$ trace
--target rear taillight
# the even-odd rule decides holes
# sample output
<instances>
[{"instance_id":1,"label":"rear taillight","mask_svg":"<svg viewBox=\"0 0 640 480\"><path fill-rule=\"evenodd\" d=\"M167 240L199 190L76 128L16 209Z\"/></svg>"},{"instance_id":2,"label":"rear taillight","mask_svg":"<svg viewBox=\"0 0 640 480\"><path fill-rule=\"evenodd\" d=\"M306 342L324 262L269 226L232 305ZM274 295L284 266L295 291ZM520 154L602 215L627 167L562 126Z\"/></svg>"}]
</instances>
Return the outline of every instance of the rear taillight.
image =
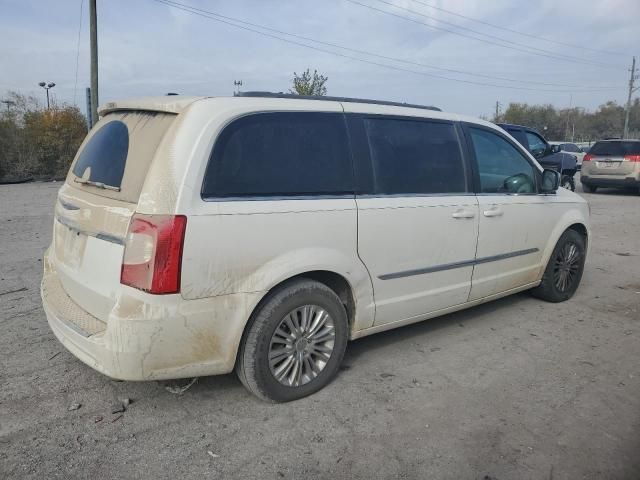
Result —
<instances>
[{"instance_id":1,"label":"rear taillight","mask_svg":"<svg viewBox=\"0 0 640 480\"><path fill-rule=\"evenodd\" d=\"M632 155L625 155L624 158L626 161L635 162L640 162L640 154L634 154Z\"/></svg>"},{"instance_id":2,"label":"rear taillight","mask_svg":"<svg viewBox=\"0 0 640 480\"><path fill-rule=\"evenodd\" d=\"M583 158L583 162L587 161L591 161L593 159L593 155L591 154L586 154Z\"/></svg>"},{"instance_id":3,"label":"rear taillight","mask_svg":"<svg viewBox=\"0 0 640 480\"><path fill-rule=\"evenodd\" d=\"M147 215L135 213L131 220L126 238L124 254L121 272L121 283L154 294L166 294L179 293L182 253L187 220L186 216L178 215Z\"/></svg>"}]
</instances>

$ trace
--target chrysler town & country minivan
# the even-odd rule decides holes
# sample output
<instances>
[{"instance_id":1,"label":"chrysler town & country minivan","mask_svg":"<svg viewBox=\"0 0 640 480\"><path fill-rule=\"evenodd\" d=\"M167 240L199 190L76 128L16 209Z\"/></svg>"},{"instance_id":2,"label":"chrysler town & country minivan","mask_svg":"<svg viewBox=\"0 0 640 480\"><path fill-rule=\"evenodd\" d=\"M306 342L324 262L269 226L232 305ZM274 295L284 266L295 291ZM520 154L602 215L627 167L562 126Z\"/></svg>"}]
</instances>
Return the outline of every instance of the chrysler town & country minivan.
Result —
<instances>
[{"instance_id":1,"label":"chrysler town & country minivan","mask_svg":"<svg viewBox=\"0 0 640 480\"><path fill-rule=\"evenodd\" d=\"M558 187L559 173L542 169L531 155L501 128L481 120L442 112L434 108L342 98L313 98L257 93L228 98L164 97L108 103L100 110L101 118L82 144L56 199L53 240L45 255L42 300L49 324L59 340L84 363L113 378L127 380L171 379L237 372L244 385L257 396L273 401L288 401L311 394L326 385L336 374L349 340L441 315L529 289L538 297L554 302L570 299L580 283L589 239L588 206L578 195Z\"/></svg>"}]
</instances>

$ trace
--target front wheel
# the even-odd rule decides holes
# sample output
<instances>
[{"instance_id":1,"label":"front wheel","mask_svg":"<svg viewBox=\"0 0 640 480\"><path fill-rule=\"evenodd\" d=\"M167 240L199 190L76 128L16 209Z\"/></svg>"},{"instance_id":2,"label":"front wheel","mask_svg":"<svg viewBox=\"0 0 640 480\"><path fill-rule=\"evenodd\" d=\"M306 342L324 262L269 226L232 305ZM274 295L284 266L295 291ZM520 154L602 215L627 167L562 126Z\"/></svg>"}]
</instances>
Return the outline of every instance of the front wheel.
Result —
<instances>
[{"instance_id":1,"label":"front wheel","mask_svg":"<svg viewBox=\"0 0 640 480\"><path fill-rule=\"evenodd\" d=\"M348 336L348 324L346 310L336 293L325 285L311 280L302 279L284 285L270 294L257 311L243 339L235 371L247 389L262 399L277 402L285 402L301 398L316 392L328 384L337 372L345 352Z\"/></svg>"},{"instance_id":2,"label":"front wheel","mask_svg":"<svg viewBox=\"0 0 640 480\"><path fill-rule=\"evenodd\" d=\"M568 175L563 175L561 181L561 187L562 187L571 191L575 191L575 182L573 177Z\"/></svg>"},{"instance_id":3,"label":"front wheel","mask_svg":"<svg viewBox=\"0 0 640 480\"><path fill-rule=\"evenodd\" d=\"M574 230L567 230L562 235L555 246L544 273L541 284L532 290L532 294L537 297L550 302L560 302L565 301L572 297L579 285L583 272L586 255L585 240L583 236Z\"/></svg>"}]
</instances>

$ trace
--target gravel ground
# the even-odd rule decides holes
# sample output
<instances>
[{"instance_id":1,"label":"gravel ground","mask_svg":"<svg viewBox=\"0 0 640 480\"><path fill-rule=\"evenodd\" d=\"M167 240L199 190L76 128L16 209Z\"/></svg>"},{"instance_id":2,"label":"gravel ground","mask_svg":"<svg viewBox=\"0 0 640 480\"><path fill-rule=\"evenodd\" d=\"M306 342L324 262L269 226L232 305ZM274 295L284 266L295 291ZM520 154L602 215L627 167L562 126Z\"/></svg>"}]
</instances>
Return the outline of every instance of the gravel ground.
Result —
<instances>
[{"instance_id":1,"label":"gravel ground","mask_svg":"<svg viewBox=\"0 0 640 480\"><path fill-rule=\"evenodd\" d=\"M543 303L524 293L458 313L352 342L349 346L342 371L329 387L309 398L283 405L266 404L249 395L233 375L202 378L182 395L170 394L162 383L115 382L90 369L65 351L50 332L40 302L41 255L50 241L54 200L59 184L0 185L0 478L261 478L303 478L600 479L640 479L640 197L630 193L610 191L585 196L592 206L593 239L582 285L572 300L561 304ZM111 414L113 402L125 397L133 400L124 414Z\"/></svg>"}]
</instances>

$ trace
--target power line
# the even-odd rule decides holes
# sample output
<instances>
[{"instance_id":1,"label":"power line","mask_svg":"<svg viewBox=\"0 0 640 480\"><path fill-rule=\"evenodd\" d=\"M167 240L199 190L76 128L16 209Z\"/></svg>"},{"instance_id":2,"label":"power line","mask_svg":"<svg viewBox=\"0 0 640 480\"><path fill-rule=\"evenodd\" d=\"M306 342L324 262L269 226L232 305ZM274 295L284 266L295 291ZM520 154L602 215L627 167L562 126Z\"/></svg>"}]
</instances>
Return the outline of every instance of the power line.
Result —
<instances>
[{"instance_id":1,"label":"power line","mask_svg":"<svg viewBox=\"0 0 640 480\"><path fill-rule=\"evenodd\" d=\"M76 61L75 78L74 87L73 102L76 106L76 98L78 78L79 64L80 42L81 38L81 34L83 15L83 6L84 0L80 0L80 14L78 31L77 40L77 48Z\"/></svg>"},{"instance_id":2,"label":"power line","mask_svg":"<svg viewBox=\"0 0 640 480\"><path fill-rule=\"evenodd\" d=\"M477 85L522 90L554 92L566 93L570 90L562 90L542 89L518 86L502 85L455 78L400 67L351 56L278 36L274 34L261 31L256 28L273 32L316 43L367 55L403 63L407 63L430 68L441 68L372 53L332 43L316 40L312 38L289 33L252 23L247 22L170 0L153 0L153 1L196 15L234 27L288 43L348 59L381 67L430 77L463 83ZM601 90L617 89L617 87L577 87L586 92L593 92ZM478 75L473 73L446 69L469 75ZM511 79L504 79L510 81L518 81Z\"/></svg>"},{"instance_id":3,"label":"power line","mask_svg":"<svg viewBox=\"0 0 640 480\"><path fill-rule=\"evenodd\" d=\"M584 86L542 82L530 80L523 80L491 75L482 74L463 70L442 67L374 53L359 49L352 48L329 42L322 41L301 35L294 34L268 27L226 16L202 9L178 3L172 0L168 0L168 3L172 3L176 5L183 6L192 10L204 13L228 20L284 35L352 52L383 59L406 64L466 75L475 76L494 80L498 80L519 83L525 83L538 85L571 88L606 89L617 89L620 87L608 86Z\"/></svg>"},{"instance_id":4,"label":"power line","mask_svg":"<svg viewBox=\"0 0 640 480\"><path fill-rule=\"evenodd\" d=\"M559 57L564 60L575 61L582 63L591 63L600 65L613 66L598 62L594 62L574 56L555 52L539 48L513 41L494 35L485 33L454 23L443 20L395 4L391 2L383 0L375 0L381 3L391 6L428 19L448 25L461 30L470 32L476 35L480 35L512 45L551 55L555 57Z\"/></svg>"},{"instance_id":5,"label":"power line","mask_svg":"<svg viewBox=\"0 0 640 480\"><path fill-rule=\"evenodd\" d=\"M353 0L345 0L351 3L391 16L422 25L428 28L460 36L466 38L501 47L534 55L580 64L589 65L593 65L610 68L623 68L618 65L606 64L607 63L589 61L575 57L566 56L547 51L524 45L525 48L503 44L508 43L516 45L523 45L500 38L501 43L470 35L449 29L432 25L406 16L401 15ZM381 3L389 5L429 19L447 24L453 25L460 29L472 31L476 34L493 37L492 36L440 20L418 12L398 6L383 0L375 0Z\"/></svg>"},{"instance_id":6,"label":"power line","mask_svg":"<svg viewBox=\"0 0 640 480\"><path fill-rule=\"evenodd\" d=\"M520 35L534 39L556 44L572 48L574 48L612 55L624 55L623 53L604 50L596 49L574 44L557 41L541 36L531 34L495 24L467 16L418 0L411 0L412 2L461 18L497 29Z\"/></svg>"}]
</instances>

